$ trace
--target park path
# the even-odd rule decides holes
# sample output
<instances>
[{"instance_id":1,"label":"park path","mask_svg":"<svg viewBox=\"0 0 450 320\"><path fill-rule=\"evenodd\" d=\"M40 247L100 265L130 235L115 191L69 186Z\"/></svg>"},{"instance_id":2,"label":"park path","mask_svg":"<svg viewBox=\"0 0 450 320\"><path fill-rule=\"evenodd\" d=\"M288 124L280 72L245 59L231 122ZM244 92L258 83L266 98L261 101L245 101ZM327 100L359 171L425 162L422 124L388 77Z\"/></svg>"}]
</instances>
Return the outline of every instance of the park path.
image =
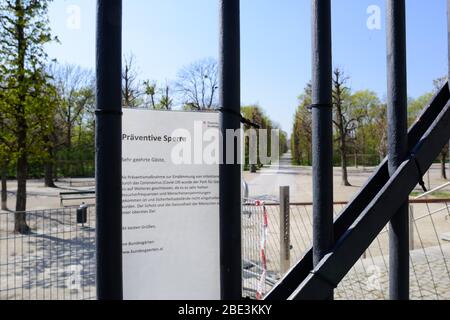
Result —
<instances>
[{"instance_id":1,"label":"park path","mask_svg":"<svg viewBox=\"0 0 450 320\"><path fill-rule=\"evenodd\" d=\"M244 172L243 177L248 184L249 188L249 195L251 199L272 200L278 200L279 196L279 186L290 186L290 196L291 202L312 202L312 168L308 167L292 165L292 160L291 153L289 152L281 157L278 163L263 167L256 173ZM334 167L333 171L334 179L333 186L335 202L351 200L367 181L375 169L374 167L348 167L349 180L352 185L348 187L341 185L341 171L340 167ZM426 184L430 186L429 190L439 186L448 181L440 179L440 165L436 163L424 177ZM417 192L422 190L417 185Z\"/></svg>"},{"instance_id":2,"label":"park path","mask_svg":"<svg viewBox=\"0 0 450 320\"><path fill-rule=\"evenodd\" d=\"M292 159L290 151L281 157L279 162L263 168L256 173L244 172L243 176L249 187L249 194L251 198L271 200L278 200L280 186L290 186L291 202L312 202L312 167L294 166L291 163ZM27 188L28 192L27 206L28 210L35 210L55 208L60 207L60 202L59 193L70 191L91 191L95 189L93 185L93 178L86 179L64 179L57 182L58 189L44 187L43 180L28 180ZM361 168L348 167L349 179L352 186L348 187L341 186L340 181L340 168L334 168L334 201L347 201L351 199L353 195L361 189L375 168ZM425 175L425 182L430 184L432 188L442 185L445 181L440 178L440 165L435 163L430 171L430 179ZM11 180L8 183L8 204L9 208L14 208L17 185L17 181ZM77 182L75 185L70 185L69 180ZM75 202L71 205L78 205L81 203Z\"/></svg>"},{"instance_id":3,"label":"park path","mask_svg":"<svg viewBox=\"0 0 450 320\"><path fill-rule=\"evenodd\" d=\"M281 157L278 163L263 167L259 172L255 173L244 172L244 178L249 186L249 194L250 198L270 200L278 200L280 186L290 186L290 196L291 202L312 202L312 172L311 167L293 166L290 151ZM360 169L350 170L350 180L353 186L349 187L344 187L340 185L340 168L334 168L334 187L335 201L347 201L355 194L369 177L373 169Z\"/></svg>"},{"instance_id":4,"label":"park path","mask_svg":"<svg viewBox=\"0 0 450 320\"><path fill-rule=\"evenodd\" d=\"M249 194L250 198L255 198L267 200L278 200L279 188L281 186L289 186L291 189L291 200L300 201L308 201L312 196L311 188L312 184L311 177L305 172L301 175L302 171L306 171L304 168L292 166L291 161L292 161L290 153L286 153L280 158L279 162L264 167L257 173L244 172L244 178L247 182L249 187Z\"/></svg>"}]
</instances>

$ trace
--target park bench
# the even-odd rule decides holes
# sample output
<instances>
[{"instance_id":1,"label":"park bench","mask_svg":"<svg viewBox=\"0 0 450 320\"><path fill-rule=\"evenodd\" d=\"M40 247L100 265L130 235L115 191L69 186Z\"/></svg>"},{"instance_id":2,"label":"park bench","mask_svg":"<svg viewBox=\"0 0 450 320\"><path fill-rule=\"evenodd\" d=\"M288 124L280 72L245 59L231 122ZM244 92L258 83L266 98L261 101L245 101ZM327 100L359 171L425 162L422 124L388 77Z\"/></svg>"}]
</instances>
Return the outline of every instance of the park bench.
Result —
<instances>
[{"instance_id":1,"label":"park bench","mask_svg":"<svg viewBox=\"0 0 450 320\"><path fill-rule=\"evenodd\" d=\"M72 192L62 192L59 194L60 198L60 205L63 206L64 202L65 201L84 200L88 200L95 199L95 191L76 191Z\"/></svg>"},{"instance_id":2,"label":"park bench","mask_svg":"<svg viewBox=\"0 0 450 320\"><path fill-rule=\"evenodd\" d=\"M59 182L66 183L71 187L91 187L95 186L95 179L81 179L71 178L63 179L65 178L61 178L57 180Z\"/></svg>"},{"instance_id":3,"label":"park bench","mask_svg":"<svg viewBox=\"0 0 450 320\"><path fill-rule=\"evenodd\" d=\"M72 187L77 186L81 187L86 186L95 186L95 180L91 179L92 180L78 179L69 179L69 186Z\"/></svg>"}]
</instances>

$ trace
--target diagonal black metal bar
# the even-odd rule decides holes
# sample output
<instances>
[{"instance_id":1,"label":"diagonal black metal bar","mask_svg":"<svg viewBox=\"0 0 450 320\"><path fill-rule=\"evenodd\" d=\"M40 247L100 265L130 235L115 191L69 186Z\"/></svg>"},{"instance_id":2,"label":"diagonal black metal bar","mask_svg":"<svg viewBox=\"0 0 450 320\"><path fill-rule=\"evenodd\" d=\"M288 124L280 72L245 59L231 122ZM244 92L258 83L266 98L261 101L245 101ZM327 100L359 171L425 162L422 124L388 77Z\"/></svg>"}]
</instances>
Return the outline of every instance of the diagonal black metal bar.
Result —
<instances>
[{"instance_id":1,"label":"diagonal black metal bar","mask_svg":"<svg viewBox=\"0 0 450 320\"><path fill-rule=\"evenodd\" d=\"M366 208L382 187L389 179L387 157L381 164L358 194L353 198L336 219L334 225L335 242L342 236L356 219L362 211ZM442 110L446 103L450 98L449 86L446 83L435 95L432 99L429 105L425 107L418 119L409 131L408 136L408 149L411 150L418 142ZM275 287L268 294L265 299L268 300L286 300L298 286L309 274L313 268L312 255L312 249L309 249L301 261L294 265L289 271Z\"/></svg>"},{"instance_id":2,"label":"diagonal black metal bar","mask_svg":"<svg viewBox=\"0 0 450 320\"><path fill-rule=\"evenodd\" d=\"M368 206L339 240L331 251L293 293L289 298L293 300L320 300L327 299L330 287L340 282L369 246L383 228L391 219L404 202L403 198L408 197L420 178L416 165L416 160L423 169L428 169L439 154L444 146L450 138L450 100L428 130L412 151L415 156L405 160ZM327 276L325 281L323 275Z\"/></svg>"},{"instance_id":3,"label":"diagonal black metal bar","mask_svg":"<svg viewBox=\"0 0 450 320\"><path fill-rule=\"evenodd\" d=\"M96 229L97 263L97 296L99 300L119 300L123 299L122 276L122 183L121 100L122 10L122 0L97 0L97 50L96 73L97 78L96 93L96 102L97 106L96 117L96 199L97 225Z\"/></svg>"},{"instance_id":4,"label":"diagonal black metal bar","mask_svg":"<svg viewBox=\"0 0 450 320\"><path fill-rule=\"evenodd\" d=\"M237 300L242 298L241 241L241 173L239 140L234 145L232 149L227 146L234 141L226 141L227 145L222 146L222 158L224 163L220 165L219 173L220 203L220 249L221 271L221 298L225 300ZM222 136L227 138L227 130L239 130L241 118L235 116L240 113L240 0L220 0L220 49L219 78L220 82L219 91L219 104L222 111L220 115L220 125ZM231 150L233 155L227 154ZM233 159L229 163L229 158Z\"/></svg>"}]
</instances>

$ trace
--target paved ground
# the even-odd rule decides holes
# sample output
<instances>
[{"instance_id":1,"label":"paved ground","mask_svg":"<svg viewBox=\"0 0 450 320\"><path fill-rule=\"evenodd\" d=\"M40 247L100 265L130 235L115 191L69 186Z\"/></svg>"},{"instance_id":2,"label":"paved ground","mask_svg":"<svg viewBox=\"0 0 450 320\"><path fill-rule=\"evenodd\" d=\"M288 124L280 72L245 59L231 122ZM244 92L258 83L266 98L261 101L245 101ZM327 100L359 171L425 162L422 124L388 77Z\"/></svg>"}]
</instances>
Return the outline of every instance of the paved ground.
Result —
<instances>
[{"instance_id":1,"label":"paved ground","mask_svg":"<svg viewBox=\"0 0 450 320\"><path fill-rule=\"evenodd\" d=\"M311 167L306 167L292 166L290 153L287 153L281 158L279 163L269 167L265 167L257 173L244 172L244 178L247 182L249 186L249 193L250 197L254 197L272 199L278 199L279 195L279 186L290 186L291 202L312 202L312 184ZM348 168L349 174L349 181L352 185L351 187L341 186L341 168L334 168L334 201L348 201L355 193L359 191L376 168L370 167L365 168L361 167L357 168L352 167ZM424 177L425 182L433 188L441 185L448 181L440 179L440 166L436 163Z\"/></svg>"},{"instance_id":2,"label":"paved ground","mask_svg":"<svg viewBox=\"0 0 450 320\"><path fill-rule=\"evenodd\" d=\"M287 153L281 158L279 163L262 169L257 173L244 172L243 177L249 184L250 197L273 199L278 199L280 186L290 186L291 202L312 202L312 183L311 168L307 167L291 166L291 153ZM29 180L27 187L28 192L27 209L30 210L56 208L60 207L59 192L84 191L91 191L95 190L93 179L64 179L56 182L57 188L45 188L42 180ZM351 187L345 187L340 184L340 180L341 172L340 168L334 168L334 201L348 201L361 188L373 172L374 167L366 168L361 167L357 168L351 167L348 168ZM425 175L425 181L433 188L441 185L446 182L440 178L439 164L432 167L427 175ZM15 181L8 181L8 205L10 209L15 207L15 195L17 188ZM81 201L69 201L66 205L79 205ZM448 191L450 195L450 187Z\"/></svg>"},{"instance_id":3,"label":"paved ground","mask_svg":"<svg viewBox=\"0 0 450 320\"><path fill-rule=\"evenodd\" d=\"M0 212L0 300L61 300L74 299L78 300L91 299L95 296L95 217L93 208L89 208L86 224L79 224L76 220L76 211L72 208L60 209L30 212L27 216L27 221L32 230L31 234L21 235L12 233L13 227L13 216L6 212Z\"/></svg>"},{"instance_id":4,"label":"paved ground","mask_svg":"<svg viewBox=\"0 0 450 320\"><path fill-rule=\"evenodd\" d=\"M445 245L441 247L433 247L411 251L410 296L412 300L450 300L450 276L449 272L450 264L450 245ZM389 276L387 264L388 256L378 256L380 257L362 259L356 264L335 290L335 300L385 300L389 298ZM255 297L255 289L258 288L259 282L258 277L247 274L244 278L244 293L251 297ZM276 273L268 272L268 278L279 279L279 277ZM265 292L269 291L272 285L268 282L265 287Z\"/></svg>"},{"instance_id":5,"label":"paved ground","mask_svg":"<svg viewBox=\"0 0 450 320\"><path fill-rule=\"evenodd\" d=\"M48 188L44 186L43 180L29 180L27 183L27 210L33 210L52 209L60 207L60 193L63 192L90 191L95 191L95 184L94 179L90 178L91 179L63 179L56 182L57 188ZM14 209L17 187L16 181L9 180L7 185L8 187L8 209ZM63 205L70 206L76 206L82 203L80 202L92 203L92 200L74 200L72 201L66 201Z\"/></svg>"},{"instance_id":6,"label":"paved ground","mask_svg":"<svg viewBox=\"0 0 450 320\"><path fill-rule=\"evenodd\" d=\"M443 204L414 204L414 248L411 252L411 299L434 300L450 299L450 243L442 241L443 234L450 232L449 214L450 210ZM372 245L365 255L349 273L336 291L336 299L388 299L388 238L386 229ZM291 166L290 154L286 154L278 164L264 168L256 174L245 172L244 177L249 186L249 198L278 200L279 186L290 186L291 202L312 202L312 185L311 168ZM310 246L312 225L311 220L312 206L291 206L291 255L293 263L302 257L304 250ZM374 168L349 168L349 180L353 186L345 187L340 184L341 168L334 168L334 185L335 201L349 201L373 173ZM278 231L278 207L269 207L269 228L266 248L268 259L268 278L275 280L280 278L279 270ZM426 183L432 188L442 185L447 181L440 179L440 166L435 164L425 176ZM260 239L258 227L262 222L248 221L243 217L245 238ZM244 242L244 256L257 262L258 258L258 245L251 247L254 241ZM251 296L258 286L258 279L248 274L243 283ZM343 206L335 206L336 214L341 210ZM266 291L272 286L267 282ZM448 186L443 192L450 192ZM253 229L248 228L253 224Z\"/></svg>"},{"instance_id":7,"label":"paved ground","mask_svg":"<svg viewBox=\"0 0 450 320\"><path fill-rule=\"evenodd\" d=\"M45 221L54 221L63 224L70 222L67 229L39 230L41 222L31 223L34 231L31 235L23 237L11 234L11 218L7 223L0 222L0 260L5 263L0 263L0 299L11 298L21 299L54 298L67 298L72 299L91 298L93 290L93 229L80 228L64 218L53 215L51 220L45 217ZM450 224L446 218L448 212L442 211L430 216L430 213L441 209L442 205L423 205L415 207L415 249L411 254L412 268L411 273L412 297L416 299L450 299L450 276L448 271L450 262L450 245L442 242L440 238L442 234L450 232ZM366 255L352 270L342 283L336 292L336 299L382 299L387 297L388 276L386 264L388 258L386 233L384 233L371 248ZM291 166L290 154L285 154L279 163L265 168L254 174L245 172L244 177L248 183L251 198L278 200L279 186L291 186L291 202L312 202L312 185L311 168ZM60 192L81 191L94 191L93 179L74 179L57 181L58 188L44 188L42 180L30 180L28 184L28 210L60 208ZM311 206L291 207L292 221L291 227L292 253L292 264L301 257L305 249L310 246L311 234ZM347 201L358 191L372 173L374 168L349 168L349 179L353 187L344 187L340 185L340 168L334 168L334 189L336 201ZM279 279L279 246L278 207L272 207L269 217L268 246L269 279ZM245 244L244 249L248 259L257 264L259 263L259 248L261 240L261 221L244 221ZM83 281L87 281L81 290L68 290L67 278L74 272L73 268L79 265L78 258L83 261L84 270ZM251 294L257 288L259 269L253 268L244 276L244 284ZM439 176L439 166L435 165L425 177L426 182L435 187L444 183ZM8 181L9 192L8 203L10 208L14 207L16 187L15 181ZM76 206L83 200L67 201L65 204ZM337 213L343 206L335 208ZM42 223L42 228L49 227Z\"/></svg>"},{"instance_id":8,"label":"paved ground","mask_svg":"<svg viewBox=\"0 0 450 320\"><path fill-rule=\"evenodd\" d=\"M434 205L424 204L419 204L414 207L417 214L414 224L414 232L411 241L414 245L411 255L411 298L420 300L427 299L435 300L450 299L450 242L442 240L442 234L450 232L449 209L444 207L445 204ZM336 292L336 299L388 299L388 265L389 261L388 234L385 228L359 261L350 271ZM261 271L260 247L263 221L261 212L253 208L251 216L247 213L243 215L243 258L252 262L256 266L249 270L257 274L247 273L244 282L247 294L251 295L258 287L258 275ZM311 218L312 206L291 206L291 266L300 259L311 244L312 229ZM281 276L280 272L279 229L279 206L269 206L268 211L268 228L265 253L267 258L268 280L277 281ZM267 293L271 286L268 281L265 288Z\"/></svg>"},{"instance_id":9,"label":"paved ground","mask_svg":"<svg viewBox=\"0 0 450 320\"><path fill-rule=\"evenodd\" d=\"M423 249L419 249L411 251L410 258L411 269L410 276L410 284L411 288L410 295L413 300L450 300L450 276L449 272L450 264L450 245L444 245L441 247L431 247ZM379 300L388 299L389 295L389 277L387 265L387 257L378 257L374 259L361 259L350 272L339 286L335 293L335 298L339 300Z\"/></svg>"}]
</instances>

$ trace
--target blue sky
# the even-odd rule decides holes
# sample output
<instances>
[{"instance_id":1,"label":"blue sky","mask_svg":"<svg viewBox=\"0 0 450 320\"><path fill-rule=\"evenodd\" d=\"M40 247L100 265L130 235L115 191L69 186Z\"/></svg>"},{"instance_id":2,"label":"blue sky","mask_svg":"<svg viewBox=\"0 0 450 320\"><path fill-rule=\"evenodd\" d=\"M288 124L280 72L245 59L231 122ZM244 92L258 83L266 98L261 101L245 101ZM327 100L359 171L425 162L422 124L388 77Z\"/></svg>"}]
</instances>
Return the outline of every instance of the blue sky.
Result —
<instances>
[{"instance_id":1,"label":"blue sky","mask_svg":"<svg viewBox=\"0 0 450 320\"><path fill-rule=\"evenodd\" d=\"M242 104L258 103L286 131L291 132L293 114L297 105L297 97L311 77L310 16L310 0L241 0ZM177 72L182 66L206 57L218 57L218 0L124 0L124 13L123 50L125 54L132 52L136 58L142 78L156 80L161 83L175 79ZM385 0L333 0L333 37L334 65L342 68L351 79L350 84L353 90L372 89L384 98L386 94L386 59ZM408 88L410 97L417 97L432 89L432 80L447 73L447 45L446 0L407 0L408 56ZM50 44L47 49L50 56L61 62L77 64L93 69L95 60L95 0L55 0L50 8L50 17L53 33L59 37L61 44ZM373 4L381 8L381 30L368 30L367 25L368 15L367 8ZM73 8L80 8L80 27L70 27L70 19Z\"/></svg>"}]
</instances>

